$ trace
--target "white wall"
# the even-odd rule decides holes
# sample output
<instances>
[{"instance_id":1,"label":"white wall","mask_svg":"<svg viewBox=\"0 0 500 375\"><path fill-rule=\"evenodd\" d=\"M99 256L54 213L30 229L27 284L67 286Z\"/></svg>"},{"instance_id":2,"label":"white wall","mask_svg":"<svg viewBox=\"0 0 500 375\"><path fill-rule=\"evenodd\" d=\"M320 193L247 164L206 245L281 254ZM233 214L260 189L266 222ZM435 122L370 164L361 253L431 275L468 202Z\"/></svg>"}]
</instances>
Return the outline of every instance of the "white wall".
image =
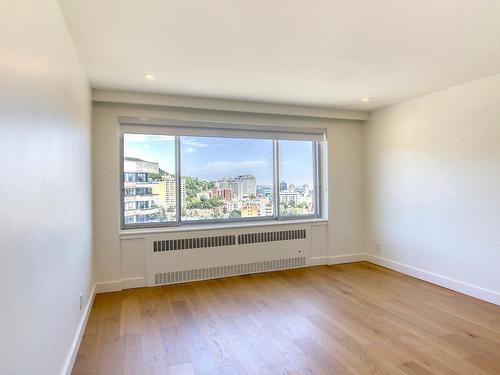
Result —
<instances>
[{"instance_id":1,"label":"white wall","mask_svg":"<svg viewBox=\"0 0 500 375\"><path fill-rule=\"evenodd\" d=\"M500 145L500 75L496 75L412 100L374 112L366 125L366 184L365 189L367 250L385 264L478 297L500 303ZM376 243L380 243L380 252L376 251Z\"/></svg>"},{"instance_id":2,"label":"white wall","mask_svg":"<svg viewBox=\"0 0 500 375\"><path fill-rule=\"evenodd\" d=\"M352 258L342 256L360 253L362 248L361 178L362 174L361 162L362 126L360 122L354 121L271 115L264 115L223 111L196 110L157 106L95 102L93 109L93 117L94 229L94 246L96 250L96 276L98 282L109 284L99 290L115 290L117 281L133 278L140 278L144 276L144 241L136 237L132 239L119 233L120 198L119 171L119 126L117 120L118 116L128 116L158 118L170 118L188 120L206 120L232 122L242 122L278 126L319 127L328 129L328 203L329 221L328 225L317 225L313 231L321 241L313 240L310 256L312 265ZM207 249L206 256L210 256L211 252Z\"/></svg>"},{"instance_id":3,"label":"white wall","mask_svg":"<svg viewBox=\"0 0 500 375\"><path fill-rule=\"evenodd\" d=\"M83 315L79 308L79 294L84 292L84 304L90 297L92 286L91 212L91 176L90 93L88 84L57 2L53 0L18 0L0 2L0 50L0 155L2 176L0 180L0 288L2 299L0 310L0 374L32 374L55 375L62 371Z\"/></svg>"}]
</instances>

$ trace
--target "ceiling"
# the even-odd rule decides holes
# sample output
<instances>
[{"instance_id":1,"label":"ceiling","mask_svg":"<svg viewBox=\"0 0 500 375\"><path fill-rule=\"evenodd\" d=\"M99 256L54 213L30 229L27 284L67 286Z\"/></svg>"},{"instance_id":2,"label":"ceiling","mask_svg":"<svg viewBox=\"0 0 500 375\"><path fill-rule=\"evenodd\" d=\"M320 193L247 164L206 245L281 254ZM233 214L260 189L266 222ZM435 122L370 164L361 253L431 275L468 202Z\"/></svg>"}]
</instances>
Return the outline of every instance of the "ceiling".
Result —
<instances>
[{"instance_id":1,"label":"ceiling","mask_svg":"<svg viewBox=\"0 0 500 375\"><path fill-rule=\"evenodd\" d=\"M305 105L369 111L427 93L500 72L500 0L287 0L59 0L93 87L97 88ZM152 81L145 80L144 74L153 74L156 79ZM361 102L362 97L374 97L370 102Z\"/></svg>"}]
</instances>

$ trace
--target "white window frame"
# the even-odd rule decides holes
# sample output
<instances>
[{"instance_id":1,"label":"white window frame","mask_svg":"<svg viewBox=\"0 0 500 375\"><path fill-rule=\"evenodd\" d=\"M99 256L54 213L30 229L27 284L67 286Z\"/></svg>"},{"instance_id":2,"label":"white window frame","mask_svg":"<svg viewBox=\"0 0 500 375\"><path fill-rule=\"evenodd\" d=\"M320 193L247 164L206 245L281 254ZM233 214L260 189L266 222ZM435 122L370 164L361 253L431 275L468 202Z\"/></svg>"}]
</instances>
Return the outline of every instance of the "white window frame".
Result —
<instances>
[{"instance_id":1,"label":"white window frame","mask_svg":"<svg viewBox=\"0 0 500 375\"><path fill-rule=\"evenodd\" d=\"M120 150L119 154L120 172L120 224L122 230L173 227L180 227L184 225L205 225L231 223L260 222L273 222L280 221L317 219L322 217L322 174L322 156L326 133L325 129L303 128L269 127L260 125L236 124L191 121L119 117L119 136ZM265 139L272 140L273 144L273 216L199 220L181 220L181 159L180 136L200 136L224 138L232 138ZM145 134L175 136L175 158L176 194L176 220L162 223L139 223L125 224L124 175L124 134ZM315 195L315 213L306 215L281 215L279 208L280 197L279 186L279 140L304 140L312 142L313 152L313 180Z\"/></svg>"}]
</instances>

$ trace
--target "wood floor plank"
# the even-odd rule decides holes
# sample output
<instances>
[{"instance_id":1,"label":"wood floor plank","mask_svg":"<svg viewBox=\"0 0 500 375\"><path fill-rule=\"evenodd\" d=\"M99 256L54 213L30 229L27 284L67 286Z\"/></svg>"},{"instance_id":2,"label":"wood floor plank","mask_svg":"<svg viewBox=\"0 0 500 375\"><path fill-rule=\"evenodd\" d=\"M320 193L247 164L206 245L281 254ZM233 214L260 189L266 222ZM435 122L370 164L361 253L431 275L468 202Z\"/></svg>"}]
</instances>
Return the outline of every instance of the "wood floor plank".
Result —
<instances>
[{"instance_id":1,"label":"wood floor plank","mask_svg":"<svg viewBox=\"0 0 500 375\"><path fill-rule=\"evenodd\" d=\"M364 262L332 266L322 266L196 282L155 288L143 288L96 296L73 370L73 375L143 374L147 375L254 374L315 374L400 375L408 374L465 375L500 374L500 307Z\"/></svg>"}]
</instances>

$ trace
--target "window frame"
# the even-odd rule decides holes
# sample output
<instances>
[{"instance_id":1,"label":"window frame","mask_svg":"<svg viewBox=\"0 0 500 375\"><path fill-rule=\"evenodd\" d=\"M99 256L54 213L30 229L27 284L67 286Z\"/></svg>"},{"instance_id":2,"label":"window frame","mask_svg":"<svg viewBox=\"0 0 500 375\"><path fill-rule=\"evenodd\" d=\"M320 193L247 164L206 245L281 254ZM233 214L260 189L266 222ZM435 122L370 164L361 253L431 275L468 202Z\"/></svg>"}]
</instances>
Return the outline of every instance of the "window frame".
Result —
<instances>
[{"instance_id":1,"label":"window frame","mask_svg":"<svg viewBox=\"0 0 500 375\"><path fill-rule=\"evenodd\" d=\"M182 220L181 195L181 153L180 140L181 136L193 136L187 131L183 135L183 126L175 123L186 123L193 124L192 122L178 121L171 124L141 124L137 122L119 122L119 129L120 201L120 230L126 230L156 228L191 226L232 223L263 222L285 222L291 220L302 220L317 219L322 217L322 175L323 171L321 157L324 141L314 140L307 140L312 142L313 162L313 179L315 195L314 204L315 212L307 215L281 215L279 208L280 195L279 188L279 139L273 138L272 133L277 132L284 132L281 128L275 131L257 130L260 126L252 132L263 133L258 137L245 137L244 133L239 137L236 132L232 135L217 135L217 128L213 128L213 124L196 122L196 126L206 130L209 126L213 134L195 135L199 136L219 138L262 139L268 139L272 141L273 148L272 152L273 174L273 216L218 219L192 220ZM174 137L175 147L176 204L176 220L157 223L141 223L125 224L125 206L124 145L124 134L141 134L162 135ZM286 132L301 134L294 129L287 128ZM325 134L325 130L311 129L317 131L313 134ZM199 124L205 124L204 128Z\"/></svg>"}]
</instances>

